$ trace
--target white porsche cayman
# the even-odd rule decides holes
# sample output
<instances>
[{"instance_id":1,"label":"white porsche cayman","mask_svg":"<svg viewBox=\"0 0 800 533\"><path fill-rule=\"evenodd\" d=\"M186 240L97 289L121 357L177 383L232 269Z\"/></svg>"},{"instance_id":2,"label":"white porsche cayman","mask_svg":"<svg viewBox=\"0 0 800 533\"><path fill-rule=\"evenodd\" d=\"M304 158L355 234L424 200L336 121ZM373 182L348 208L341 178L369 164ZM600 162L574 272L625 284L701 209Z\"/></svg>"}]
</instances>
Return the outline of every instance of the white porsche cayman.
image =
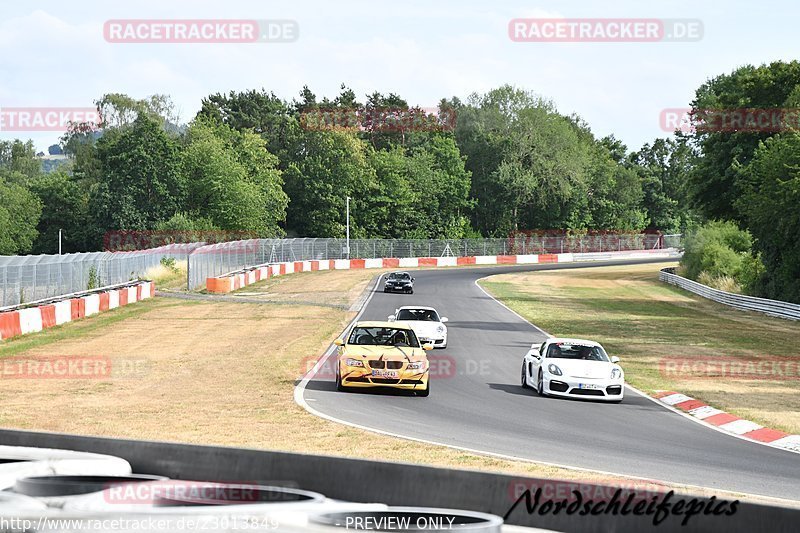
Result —
<instances>
[{"instance_id":1,"label":"white porsche cayman","mask_svg":"<svg viewBox=\"0 0 800 533\"><path fill-rule=\"evenodd\" d=\"M524 358L521 371L521 383L524 388L533 388L542 396L550 395L571 398L605 400L615 402L622 401L624 393L624 374L617 357L610 357L599 343L582 339L550 338L540 344L533 344Z\"/></svg>"}]
</instances>

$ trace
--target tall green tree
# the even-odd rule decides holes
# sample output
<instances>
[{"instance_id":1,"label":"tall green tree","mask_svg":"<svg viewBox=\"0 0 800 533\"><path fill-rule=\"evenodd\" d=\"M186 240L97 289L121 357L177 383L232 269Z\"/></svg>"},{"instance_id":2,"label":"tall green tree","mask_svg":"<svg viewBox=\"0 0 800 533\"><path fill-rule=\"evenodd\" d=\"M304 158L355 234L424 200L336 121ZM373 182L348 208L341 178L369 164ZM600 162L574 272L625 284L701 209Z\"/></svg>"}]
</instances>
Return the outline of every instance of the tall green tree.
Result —
<instances>
[{"instance_id":1,"label":"tall green tree","mask_svg":"<svg viewBox=\"0 0 800 533\"><path fill-rule=\"evenodd\" d=\"M587 191L585 196L579 194L579 199L586 198L585 208L589 215L586 227L597 230L624 231L637 231L644 228L646 215L642 207L643 194L642 185L636 170L616 159L621 154L610 152L606 143L601 142L591 145L589 158ZM625 150L624 145L620 145L621 149Z\"/></svg>"},{"instance_id":2,"label":"tall green tree","mask_svg":"<svg viewBox=\"0 0 800 533\"><path fill-rule=\"evenodd\" d=\"M755 248L760 252L766 271L757 285L758 292L769 298L800 302L800 212L797 207L800 203L800 134L792 132L776 136L759 145L750 164L744 171L739 186L742 193L734 205L742 215L746 226L755 238Z\"/></svg>"},{"instance_id":3,"label":"tall green tree","mask_svg":"<svg viewBox=\"0 0 800 533\"><path fill-rule=\"evenodd\" d=\"M149 115L140 114L131 125L112 135L103 135L97 142L97 157L101 182L91 196L91 210L95 217L96 228L99 234L109 230L123 229L136 230L151 229L157 222L168 219L181 209L186 199L186 185L180 169L181 162L177 141L163 130L162 125Z\"/></svg>"},{"instance_id":4,"label":"tall green tree","mask_svg":"<svg viewBox=\"0 0 800 533\"><path fill-rule=\"evenodd\" d=\"M574 211L570 202L578 190L586 189L589 152L570 122L565 118L542 106L517 109L510 124L510 131L503 159L496 170L488 177L499 185L500 197L510 212L511 230L537 228L567 228L571 226L583 227L588 220L588 213Z\"/></svg>"},{"instance_id":5,"label":"tall green tree","mask_svg":"<svg viewBox=\"0 0 800 533\"><path fill-rule=\"evenodd\" d=\"M630 161L640 177L643 194L643 207L646 213L646 225L648 229L655 229L670 233L684 233L693 223L696 217L691 206L691 201L687 188L690 174L697 160L691 148L684 139L657 139L651 144L646 144L638 151L630 155Z\"/></svg>"},{"instance_id":6,"label":"tall green tree","mask_svg":"<svg viewBox=\"0 0 800 533\"><path fill-rule=\"evenodd\" d=\"M377 191L376 175L367 158L367 146L354 133L335 131L307 131L299 135L293 149L288 167L285 172L286 191L291 200L287 212L287 225L301 235L335 237L345 237L345 203L347 195L352 197L351 210L354 216L351 221L351 235L355 237L367 237L369 233L364 228L375 224L370 220L374 215L368 210Z\"/></svg>"},{"instance_id":7,"label":"tall green tree","mask_svg":"<svg viewBox=\"0 0 800 533\"><path fill-rule=\"evenodd\" d=\"M0 175L4 176L7 181L24 184L28 184L42 173L41 161L36 158L36 152L32 141L28 141L24 142L18 139L13 141L0 141Z\"/></svg>"},{"instance_id":8,"label":"tall green tree","mask_svg":"<svg viewBox=\"0 0 800 533\"><path fill-rule=\"evenodd\" d=\"M188 197L186 206L193 219L207 219L219 229L247 231L265 237L283 235L278 223L284 220L288 199L282 188L283 184L281 174L277 168L277 159L267 151L261 138L252 132L238 132L223 124L217 124L202 117L193 122L187 133L187 142L183 152L182 171L187 181Z\"/></svg>"},{"instance_id":9,"label":"tall green tree","mask_svg":"<svg viewBox=\"0 0 800 533\"><path fill-rule=\"evenodd\" d=\"M454 139L450 136L436 134L429 137L428 142L412 149L409 158L409 181L416 200L417 220L415 227L407 227L405 235L418 238L462 238L468 236L470 229L469 216L474 203L470 198L470 173L465 167L465 162L459 151Z\"/></svg>"},{"instance_id":10,"label":"tall green tree","mask_svg":"<svg viewBox=\"0 0 800 533\"><path fill-rule=\"evenodd\" d=\"M739 131L714 126L707 128L701 128L689 136L702 155L690 175L691 192L695 203L703 214L711 218L742 220L735 206L736 200L741 193L740 186L741 170L749 164L760 142L764 141L774 133L770 131L758 132ZM739 68L729 74L717 76L700 86L691 105L693 113L702 118L708 110L740 110L746 108L764 109L769 108L792 107L795 103L790 98L800 83L800 61L784 62L778 61L756 67L750 65Z\"/></svg>"},{"instance_id":11,"label":"tall green tree","mask_svg":"<svg viewBox=\"0 0 800 533\"><path fill-rule=\"evenodd\" d=\"M36 228L41 214L41 204L38 198L25 187L16 183L9 183L0 176L0 254L4 255L23 254L30 252L38 233Z\"/></svg>"},{"instance_id":12,"label":"tall green tree","mask_svg":"<svg viewBox=\"0 0 800 533\"><path fill-rule=\"evenodd\" d=\"M59 169L34 181L31 185L31 191L37 195L42 205L42 213L37 227L38 235L33 248L34 253L53 254L58 252L58 232L62 229L62 252L67 253L93 250L91 224L92 220L89 211L89 191L64 169Z\"/></svg>"},{"instance_id":13,"label":"tall green tree","mask_svg":"<svg viewBox=\"0 0 800 533\"><path fill-rule=\"evenodd\" d=\"M242 92L231 91L228 95L217 93L203 99L197 118L207 117L218 123L225 124L238 131L251 130L265 139L268 152L278 157L283 164L280 169L285 169L288 164L289 151L300 128L296 110L272 92L250 90Z\"/></svg>"},{"instance_id":14,"label":"tall green tree","mask_svg":"<svg viewBox=\"0 0 800 533\"><path fill-rule=\"evenodd\" d=\"M368 162L375 172L377 185L376 192L370 200L371 215L370 220L373 226L367 230L370 235L383 238L413 238L422 218L418 208L421 200L414 187L415 183L408 157L403 148L398 146L385 150L368 150Z\"/></svg>"}]
</instances>

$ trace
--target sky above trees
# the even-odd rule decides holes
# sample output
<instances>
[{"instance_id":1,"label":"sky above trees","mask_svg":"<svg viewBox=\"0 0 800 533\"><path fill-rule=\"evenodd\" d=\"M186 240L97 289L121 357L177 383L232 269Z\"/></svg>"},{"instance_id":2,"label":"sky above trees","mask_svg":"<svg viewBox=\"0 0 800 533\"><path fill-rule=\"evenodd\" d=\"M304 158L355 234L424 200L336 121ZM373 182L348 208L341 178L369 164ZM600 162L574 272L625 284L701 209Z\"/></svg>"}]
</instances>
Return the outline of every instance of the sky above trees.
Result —
<instances>
[{"instance_id":1,"label":"sky above trees","mask_svg":"<svg viewBox=\"0 0 800 533\"><path fill-rule=\"evenodd\" d=\"M800 44L795 35L800 6L790 1L771 2L770 17L754 17L750 2L700 2L681 0L666 2L608 1L533 2L518 0L500 2L407 0L403 2L286 0L254 1L179 0L114 3L91 0L69 3L42 0L5 4L0 15L0 42L14 52L0 56L0 71L4 72L0 96L0 106L91 106L98 95L116 91L139 98L158 93L171 95L184 122L189 122L199 109L201 99L211 93L264 87L287 101L296 96L297 87L307 84L319 95L334 98L343 82L360 97L373 91L400 93L410 104L433 108L441 97L465 98L474 91L482 93L507 83L533 91L554 101L562 115L576 113L589 122L598 138L612 133L633 150L657 136L668 137L659 125L659 114L663 108L688 107L696 89L712 74L730 72L739 66L799 57ZM704 23L704 38L694 43L513 43L508 36L508 22L515 17L584 17L697 18ZM296 42L283 44L114 44L103 40L103 25L108 19L206 18L291 19L298 22L300 35ZM43 151L57 140L59 133L45 132L23 136L33 138L37 149ZM0 131L0 139L9 140L23 135Z\"/></svg>"}]
</instances>

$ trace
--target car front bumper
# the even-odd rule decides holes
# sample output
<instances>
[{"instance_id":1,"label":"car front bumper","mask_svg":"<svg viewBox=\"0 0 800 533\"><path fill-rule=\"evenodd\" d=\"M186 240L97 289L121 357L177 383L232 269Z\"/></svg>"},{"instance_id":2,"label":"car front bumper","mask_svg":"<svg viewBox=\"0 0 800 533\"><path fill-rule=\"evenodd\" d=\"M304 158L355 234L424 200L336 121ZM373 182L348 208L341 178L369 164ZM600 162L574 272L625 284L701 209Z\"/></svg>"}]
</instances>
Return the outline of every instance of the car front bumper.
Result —
<instances>
[{"instance_id":1,"label":"car front bumper","mask_svg":"<svg viewBox=\"0 0 800 533\"><path fill-rule=\"evenodd\" d=\"M358 367L350 367L342 365L340 372L342 385L346 387L358 388L359 387L386 387L410 390L423 390L427 388L429 376L429 370L408 370L404 369L397 371L397 378L390 378L378 376L373 376L371 370Z\"/></svg>"},{"instance_id":2,"label":"car front bumper","mask_svg":"<svg viewBox=\"0 0 800 533\"><path fill-rule=\"evenodd\" d=\"M447 343L447 335L446 333L440 336L418 336L420 343L425 344L430 344L436 348L446 347Z\"/></svg>"},{"instance_id":3,"label":"car front bumper","mask_svg":"<svg viewBox=\"0 0 800 533\"><path fill-rule=\"evenodd\" d=\"M385 291L400 292L407 292L413 289L413 286L409 285L402 285L404 286L396 285L385 285L384 288Z\"/></svg>"},{"instance_id":4,"label":"car front bumper","mask_svg":"<svg viewBox=\"0 0 800 533\"><path fill-rule=\"evenodd\" d=\"M564 376L546 375L544 378L544 392L549 395L577 399L617 401L623 399L624 395L624 379L586 379Z\"/></svg>"}]
</instances>

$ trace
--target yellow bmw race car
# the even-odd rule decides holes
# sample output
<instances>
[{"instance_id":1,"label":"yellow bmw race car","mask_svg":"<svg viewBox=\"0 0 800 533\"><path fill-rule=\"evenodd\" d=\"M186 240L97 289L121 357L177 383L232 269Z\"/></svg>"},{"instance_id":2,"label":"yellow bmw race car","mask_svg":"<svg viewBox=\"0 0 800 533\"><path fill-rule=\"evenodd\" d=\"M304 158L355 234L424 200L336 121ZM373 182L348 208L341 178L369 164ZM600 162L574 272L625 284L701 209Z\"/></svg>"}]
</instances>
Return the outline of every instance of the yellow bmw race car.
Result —
<instances>
[{"instance_id":1,"label":"yellow bmw race car","mask_svg":"<svg viewBox=\"0 0 800 533\"><path fill-rule=\"evenodd\" d=\"M429 374L429 364L425 351L433 349L430 344L421 345L413 330L406 324L391 322L365 321L356 323L345 339L337 339L334 343L338 346L336 372L336 382L337 390L342 391L360 387L389 387L415 391L420 396L428 396L430 391Z\"/></svg>"}]
</instances>

